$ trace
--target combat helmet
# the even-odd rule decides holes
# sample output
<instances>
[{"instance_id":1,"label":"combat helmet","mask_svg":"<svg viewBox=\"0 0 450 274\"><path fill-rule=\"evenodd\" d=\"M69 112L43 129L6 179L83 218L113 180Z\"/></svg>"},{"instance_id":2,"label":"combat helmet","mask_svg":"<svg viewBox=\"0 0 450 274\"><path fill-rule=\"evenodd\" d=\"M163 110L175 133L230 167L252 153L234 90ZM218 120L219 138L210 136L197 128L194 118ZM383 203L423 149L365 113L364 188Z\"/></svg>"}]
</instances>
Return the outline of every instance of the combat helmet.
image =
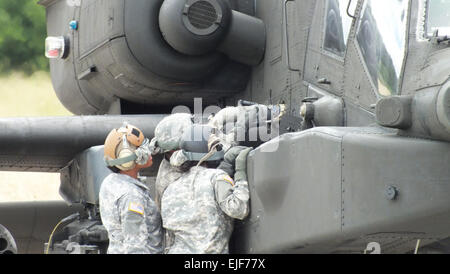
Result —
<instances>
[{"instance_id":1,"label":"combat helmet","mask_svg":"<svg viewBox=\"0 0 450 274\"><path fill-rule=\"evenodd\" d=\"M179 150L180 146L180 142L184 132L188 129L193 125L193 117L191 114L181 113L177 113L164 118L156 127L154 137L151 141L150 145L152 148L152 153L153 155L165 153L171 151Z\"/></svg>"},{"instance_id":2,"label":"combat helmet","mask_svg":"<svg viewBox=\"0 0 450 274\"><path fill-rule=\"evenodd\" d=\"M125 122L122 127L111 130L105 141L104 148L104 160L108 167L114 167L124 171L130 170L136 167L137 161L139 157L136 153L137 149L142 146L148 145L148 139L146 139L142 131L138 128Z\"/></svg>"}]
</instances>

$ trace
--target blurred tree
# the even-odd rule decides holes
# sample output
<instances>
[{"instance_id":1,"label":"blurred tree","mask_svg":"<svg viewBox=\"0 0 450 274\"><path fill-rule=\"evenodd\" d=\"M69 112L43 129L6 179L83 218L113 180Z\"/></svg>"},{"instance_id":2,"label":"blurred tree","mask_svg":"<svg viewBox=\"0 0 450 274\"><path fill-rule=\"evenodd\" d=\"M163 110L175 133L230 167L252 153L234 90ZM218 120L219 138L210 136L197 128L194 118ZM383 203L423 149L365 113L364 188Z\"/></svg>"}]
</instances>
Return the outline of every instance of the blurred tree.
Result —
<instances>
[{"instance_id":1,"label":"blurred tree","mask_svg":"<svg viewBox=\"0 0 450 274\"><path fill-rule=\"evenodd\" d=\"M46 35L46 26L45 9L37 4L37 0L0 0L0 72L4 73L13 70L21 70L28 74L38 70L48 70L49 65L47 60L44 55L44 51L45 47L44 42Z\"/></svg>"}]
</instances>

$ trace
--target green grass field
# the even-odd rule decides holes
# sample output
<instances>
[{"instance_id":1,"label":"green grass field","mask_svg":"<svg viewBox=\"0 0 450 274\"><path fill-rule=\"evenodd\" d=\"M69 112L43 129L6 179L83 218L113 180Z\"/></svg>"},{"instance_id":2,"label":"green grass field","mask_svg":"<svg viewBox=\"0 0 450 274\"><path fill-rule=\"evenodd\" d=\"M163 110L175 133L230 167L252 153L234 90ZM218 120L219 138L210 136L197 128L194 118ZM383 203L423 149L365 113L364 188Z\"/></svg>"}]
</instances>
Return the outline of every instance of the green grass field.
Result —
<instances>
[{"instance_id":1,"label":"green grass field","mask_svg":"<svg viewBox=\"0 0 450 274\"><path fill-rule=\"evenodd\" d=\"M27 117L50 116L69 116L73 114L64 108L57 98L52 86L49 74L45 72L39 72L30 76L26 76L20 73L12 73L8 75L0 76L0 117ZM59 174L35 173L0 172L0 202L35 201L62 200L58 193L59 185Z\"/></svg>"},{"instance_id":2,"label":"green grass field","mask_svg":"<svg viewBox=\"0 0 450 274\"><path fill-rule=\"evenodd\" d=\"M52 86L49 74L45 72L38 72L28 77L20 73L15 72L8 75L0 76L0 117L25 117L48 116L65 116L72 115L58 100Z\"/></svg>"}]
</instances>

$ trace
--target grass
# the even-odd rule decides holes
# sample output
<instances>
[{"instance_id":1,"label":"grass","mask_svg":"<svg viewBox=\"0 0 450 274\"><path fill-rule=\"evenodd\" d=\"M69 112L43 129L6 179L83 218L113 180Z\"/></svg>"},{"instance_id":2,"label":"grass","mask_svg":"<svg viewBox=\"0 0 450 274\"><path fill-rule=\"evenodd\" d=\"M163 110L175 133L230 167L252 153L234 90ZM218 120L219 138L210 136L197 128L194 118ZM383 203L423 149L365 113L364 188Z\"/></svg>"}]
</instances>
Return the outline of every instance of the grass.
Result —
<instances>
[{"instance_id":1,"label":"grass","mask_svg":"<svg viewBox=\"0 0 450 274\"><path fill-rule=\"evenodd\" d=\"M26 76L18 72L14 72L7 75L0 76L0 117L28 117L51 116L69 116L73 114L66 110L57 98L52 86L49 74L45 72L38 72L30 76ZM0 202L46 201L51 200L61 200L58 190L60 181L59 174L47 173L0 172Z\"/></svg>"},{"instance_id":2,"label":"grass","mask_svg":"<svg viewBox=\"0 0 450 274\"><path fill-rule=\"evenodd\" d=\"M30 76L26 76L23 74L18 72L14 72L7 75L0 76L0 117L26 117L49 116L65 116L72 115L59 101L52 86L50 77L47 72L37 72Z\"/></svg>"}]
</instances>

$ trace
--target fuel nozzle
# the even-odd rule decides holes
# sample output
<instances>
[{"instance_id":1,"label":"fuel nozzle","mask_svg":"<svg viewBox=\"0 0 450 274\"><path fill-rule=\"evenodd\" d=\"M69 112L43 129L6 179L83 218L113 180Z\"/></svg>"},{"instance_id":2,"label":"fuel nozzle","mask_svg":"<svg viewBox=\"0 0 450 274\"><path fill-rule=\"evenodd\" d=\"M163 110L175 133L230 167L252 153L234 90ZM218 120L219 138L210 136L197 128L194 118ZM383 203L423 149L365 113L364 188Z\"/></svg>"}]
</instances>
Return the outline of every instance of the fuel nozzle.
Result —
<instances>
[{"instance_id":1,"label":"fuel nozzle","mask_svg":"<svg viewBox=\"0 0 450 274\"><path fill-rule=\"evenodd\" d=\"M244 100L241 99L240 101L239 99L237 105L240 106L249 106L258 105L258 103L250 101Z\"/></svg>"},{"instance_id":2,"label":"fuel nozzle","mask_svg":"<svg viewBox=\"0 0 450 274\"><path fill-rule=\"evenodd\" d=\"M255 102L244 100L238 100L237 106L240 107L247 107L260 105L261 106L267 107L268 116L267 123L280 121L279 120L285 115L286 111L286 105L284 104L270 105L263 105Z\"/></svg>"},{"instance_id":3,"label":"fuel nozzle","mask_svg":"<svg viewBox=\"0 0 450 274\"><path fill-rule=\"evenodd\" d=\"M286 113L286 105L284 104L280 104L276 105L268 106L268 107L271 111L271 116L274 117L271 122L279 122L281 119Z\"/></svg>"}]
</instances>

